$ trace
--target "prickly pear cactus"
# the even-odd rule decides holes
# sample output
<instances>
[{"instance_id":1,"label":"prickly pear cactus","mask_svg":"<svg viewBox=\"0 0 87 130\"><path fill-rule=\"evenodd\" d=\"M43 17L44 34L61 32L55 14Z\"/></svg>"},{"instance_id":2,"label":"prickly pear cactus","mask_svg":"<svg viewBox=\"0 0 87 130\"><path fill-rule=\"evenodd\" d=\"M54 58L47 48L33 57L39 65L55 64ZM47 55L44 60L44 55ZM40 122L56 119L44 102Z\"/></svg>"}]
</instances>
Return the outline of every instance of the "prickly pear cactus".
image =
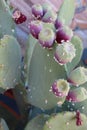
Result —
<instances>
[{"instance_id":1,"label":"prickly pear cactus","mask_svg":"<svg viewBox=\"0 0 87 130\"><path fill-rule=\"evenodd\" d=\"M14 23L12 19L11 13L8 6L5 1L6 0L0 0L0 38L4 37L2 36L6 34L13 35L14 33Z\"/></svg>"},{"instance_id":2,"label":"prickly pear cactus","mask_svg":"<svg viewBox=\"0 0 87 130\"><path fill-rule=\"evenodd\" d=\"M14 23L8 6L7 5L5 0L1 0L0 3L0 92L3 98L7 91L7 90L13 93L7 95L10 101L14 100L16 103L17 110L13 108L8 103L6 107L6 102L0 100L0 115L7 121L8 125L11 130L17 130L21 129L26 130L57 130L61 128L61 130L71 129L74 130L87 130L87 117L79 112L87 114L87 68L80 64L81 57L83 52L83 48L81 39L73 33L72 29L69 26L72 20L74 14L75 8L75 0L64 0L63 3L58 12L55 12L49 5L45 4L36 4L31 7L32 16L31 20L29 24L30 33L28 38L27 45L25 53L27 54L22 58L21 50L19 45L16 39L13 35L14 29L14 24L21 24L27 20L26 16L19 11L18 9L13 12ZM8 130L8 129L1 119L2 125L0 129L3 130ZM15 124L15 116L17 121ZM10 124L11 117L13 117L11 122ZM68 112L69 111L75 111L73 112ZM29 121L28 118L28 113L29 115ZM4 115L4 110L6 110ZM61 112L65 110L66 112Z\"/></svg>"},{"instance_id":3,"label":"prickly pear cactus","mask_svg":"<svg viewBox=\"0 0 87 130\"><path fill-rule=\"evenodd\" d=\"M66 18L65 16L64 18L66 22L64 23L62 20L64 10L66 15L66 11L65 10L68 0L65 0L63 4L56 18L56 19L48 13L50 15L46 15L46 21L43 20L45 15L44 10L43 11L43 16L42 13L43 6L39 5L38 4L32 7L32 13L34 16L34 21L31 21L30 26L30 33L27 47L27 51L25 61L25 67L26 65L25 72L25 86L28 87L28 101L33 105L42 109L51 109L56 106L58 105L59 106L63 104L69 91L71 86L71 82L70 81L69 76L73 70L78 64L81 58L82 52L83 51L82 42L78 36L74 36L72 31L66 24L71 20L74 13L74 1L72 1L72 10L69 15L70 15L69 20L68 17L68 13ZM41 16L39 15L38 17L38 12ZM80 85L83 83L81 81ZM39 9L38 5L39 6L41 7ZM86 82L87 80L83 80ZM71 7L67 8L70 9L70 8ZM48 12L50 11L49 9Z\"/></svg>"},{"instance_id":4,"label":"prickly pear cactus","mask_svg":"<svg viewBox=\"0 0 87 130\"><path fill-rule=\"evenodd\" d=\"M19 45L16 39L12 36L8 35L3 35L5 36L1 39L0 40L0 88L4 89L5 90L9 89L10 88L14 88L17 83L18 83L20 79L21 63L21 50Z\"/></svg>"}]
</instances>

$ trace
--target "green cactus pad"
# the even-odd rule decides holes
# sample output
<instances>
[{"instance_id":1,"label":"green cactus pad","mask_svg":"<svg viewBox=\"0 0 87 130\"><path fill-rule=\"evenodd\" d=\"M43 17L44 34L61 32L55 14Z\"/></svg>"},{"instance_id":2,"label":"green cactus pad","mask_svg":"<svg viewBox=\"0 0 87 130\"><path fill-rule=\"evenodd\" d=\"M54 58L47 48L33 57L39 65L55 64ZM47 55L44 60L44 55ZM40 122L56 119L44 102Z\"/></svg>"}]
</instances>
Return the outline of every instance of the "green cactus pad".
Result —
<instances>
[{"instance_id":1,"label":"green cactus pad","mask_svg":"<svg viewBox=\"0 0 87 130\"><path fill-rule=\"evenodd\" d=\"M24 130L42 130L43 127L46 121L48 120L49 116L47 115L40 115L36 117L30 121L27 125Z\"/></svg>"},{"instance_id":2,"label":"green cactus pad","mask_svg":"<svg viewBox=\"0 0 87 130\"><path fill-rule=\"evenodd\" d=\"M64 112L66 113L61 113L51 117L50 118L47 122L46 120L46 123L43 129L44 130L61 130L59 129L64 130L87 130L87 117L85 115L81 114L82 124L83 125L77 126L76 123L76 113L72 112Z\"/></svg>"},{"instance_id":3,"label":"green cactus pad","mask_svg":"<svg viewBox=\"0 0 87 130\"><path fill-rule=\"evenodd\" d=\"M19 45L17 41L14 37L9 35L5 35L0 41L0 87L6 90L6 89L13 88L18 82L20 78L21 62L21 50Z\"/></svg>"},{"instance_id":4,"label":"green cactus pad","mask_svg":"<svg viewBox=\"0 0 87 130\"><path fill-rule=\"evenodd\" d=\"M33 53L35 45L36 45L37 41L32 35L29 35L29 38L27 44L26 55L24 61L25 65L24 66L24 72L25 82L25 86L28 86L29 82L28 83L29 70L30 65ZM28 51L28 47L29 49L31 51Z\"/></svg>"},{"instance_id":5,"label":"green cactus pad","mask_svg":"<svg viewBox=\"0 0 87 130\"><path fill-rule=\"evenodd\" d=\"M64 0L64 1L58 13L58 16L60 20L61 21L67 25L71 23L69 22L71 22L74 15L75 7L75 0Z\"/></svg>"},{"instance_id":6,"label":"green cactus pad","mask_svg":"<svg viewBox=\"0 0 87 130\"><path fill-rule=\"evenodd\" d=\"M73 36L71 40L71 42L74 46L76 50L76 54L75 58L73 58L72 62L66 64L65 67L68 75L76 66L77 66L81 58L83 50L82 42L80 38L77 36Z\"/></svg>"},{"instance_id":7,"label":"green cactus pad","mask_svg":"<svg viewBox=\"0 0 87 130\"><path fill-rule=\"evenodd\" d=\"M9 9L9 7L7 3L8 3L7 0L0 0L0 9L4 10L5 9Z\"/></svg>"},{"instance_id":8,"label":"green cactus pad","mask_svg":"<svg viewBox=\"0 0 87 130\"><path fill-rule=\"evenodd\" d=\"M6 123L3 119L0 119L0 130L9 130L9 129Z\"/></svg>"},{"instance_id":9,"label":"green cactus pad","mask_svg":"<svg viewBox=\"0 0 87 130\"><path fill-rule=\"evenodd\" d=\"M31 40L30 42L29 40L30 47L29 45L28 52L32 52L31 51L32 44L34 47L33 50L32 56L29 55L28 59L26 60L29 60L29 64L28 64L29 66L27 74L28 73L29 92L28 95L29 102L34 105L43 109L49 109L55 107L55 104L56 106L58 102L59 102L63 103L65 98L59 98L57 97L51 92L50 91L52 85L55 80L61 78L59 79L64 78L64 79L66 78L66 74L64 66L62 66L55 62L54 57L54 52L55 48L50 50L42 48L39 44L40 43L37 43L34 45L33 44Z\"/></svg>"},{"instance_id":10,"label":"green cactus pad","mask_svg":"<svg viewBox=\"0 0 87 130\"><path fill-rule=\"evenodd\" d=\"M0 0L0 38L2 38L4 34L13 35L14 33L14 23L12 19L12 17L10 13L9 9L5 2L5 0Z\"/></svg>"},{"instance_id":11,"label":"green cactus pad","mask_svg":"<svg viewBox=\"0 0 87 130\"><path fill-rule=\"evenodd\" d=\"M6 34L11 35L14 33L13 20L11 18L10 14L9 14L6 12L4 12L0 11L0 38L2 38L2 36ZM8 25L8 26L7 27L7 25Z\"/></svg>"}]
</instances>

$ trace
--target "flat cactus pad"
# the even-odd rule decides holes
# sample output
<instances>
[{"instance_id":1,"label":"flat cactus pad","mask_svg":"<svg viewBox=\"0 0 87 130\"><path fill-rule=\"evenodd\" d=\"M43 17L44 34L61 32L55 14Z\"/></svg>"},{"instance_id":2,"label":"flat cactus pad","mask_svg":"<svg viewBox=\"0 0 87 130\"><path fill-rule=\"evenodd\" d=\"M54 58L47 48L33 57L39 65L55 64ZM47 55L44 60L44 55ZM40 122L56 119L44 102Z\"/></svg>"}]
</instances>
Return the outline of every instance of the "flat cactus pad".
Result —
<instances>
[{"instance_id":1,"label":"flat cactus pad","mask_svg":"<svg viewBox=\"0 0 87 130\"><path fill-rule=\"evenodd\" d=\"M87 130L87 117L86 116L82 114L80 115L81 117L80 116L82 123L81 125L77 125L76 122L77 122L76 115L74 112L64 112L66 113L61 113L51 117L46 123L43 130L61 130L59 129L64 130Z\"/></svg>"},{"instance_id":2,"label":"flat cactus pad","mask_svg":"<svg viewBox=\"0 0 87 130\"><path fill-rule=\"evenodd\" d=\"M47 115L40 115L36 117L30 121L27 125L24 130L42 130L43 127L45 123L49 116Z\"/></svg>"}]
</instances>

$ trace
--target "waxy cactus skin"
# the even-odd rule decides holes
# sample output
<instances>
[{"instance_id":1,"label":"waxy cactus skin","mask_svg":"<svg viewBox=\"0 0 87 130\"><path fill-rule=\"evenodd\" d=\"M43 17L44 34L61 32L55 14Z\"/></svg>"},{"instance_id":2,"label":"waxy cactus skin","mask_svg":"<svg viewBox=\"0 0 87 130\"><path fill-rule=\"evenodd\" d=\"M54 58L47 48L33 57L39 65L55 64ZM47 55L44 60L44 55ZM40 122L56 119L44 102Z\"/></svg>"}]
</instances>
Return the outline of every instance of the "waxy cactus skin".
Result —
<instances>
[{"instance_id":1,"label":"waxy cactus skin","mask_svg":"<svg viewBox=\"0 0 87 130\"><path fill-rule=\"evenodd\" d=\"M87 124L86 122L87 118L84 114L81 114L77 115L77 113L73 112L67 112L63 113L55 114L55 115L50 117L48 120L47 122L46 120L45 126L44 124L43 130L51 130L49 129L53 130L57 130L61 128L61 130L69 129L76 130L82 130L80 129L86 130Z\"/></svg>"},{"instance_id":2,"label":"waxy cactus skin","mask_svg":"<svg viewBox=\"0 0 87 130\"><path fill-rule=\"evenodd\" d=\"M76 51L72 43L70 42L62 42L62 44L59 44L56 48L56 50L54 56L56 61L60 64L65 64L72 61L75 56L75 51Z\"/></svg>"},{"instance_id":3,"label":"waxy cactus skin","mask_svg":"<svg viewBox=\"0 0 87 130\"><path fill-rule=\"evenodd\" d=\"M74 11L75 11L74 0L64 0L58 12L54 12L52 8L48 5L44 4L40 5L41 4L34 5L32 8L32 19L34 20L29 23L30 32L25 53L26 53L23 60L20 47L16 39L12 36L14 31L14 22L17 24L21 24L28 19L22 14L18 12L17 19L12 20L12 16L7 8L7 6L4 0L0 0L0 22L1 26L0 35L1 40L0 41L0 91L3 96L3 91L7 91L9 89L15 94L11 98L11 100L16 100L19 112L19 116L21 113L21 118L20 116L15 124L15 118L11 118L11 117L7 115L11 115L9 111L1 106L2 104L0 100L0 115L4 117L9 125L8 125L11 130L23 129L24 130L57 130L61 128L61 130L71 129L74 130L87 130L87 117L80 112L87 114L87 75L87 68L79 67L83 49L81 39L73 34L73 31L69 27L71 21L73 17ZM30 121L30 114L32 119L36 115L44 113L42 115L38 116L34 118L34 119ZM68 110L73 111L75 110L75 112L66 112L68 106ZM29 119L27 119L28 113L29 111ZM25 127L24 123L29 124ZM63 104L67 104L65 108ZM56 54L57 57L55 57L55 52ZM65 113L62 112L64 109ZM63 49L60 47L62 45ZM58 59L60 58L62 62ZM10 124L10 120L12 121ZM56 63L55 58L57 61ZM50 114L48 115L44 114Z\"/></svg>"},{"instance_id":4,"label":"waxy cactus skin","mask_svg":"<svg viewBox=\"0 0 87 130\"><path fill-rule=\"evenodd\" d=\"M27 125L24 130L34 130L32 129L41 130L56 130L60 129L61 126L61 130L70 129L71 129L72 126L72 130L78 130L76 129L80 130L82 129L86 130L87 124L85 121L87 120L87 117L83 114L78 111L74 112L69 112L65 111L67 112L55 113L50 116L46 115L42 116L44 115L38 115L30 121Z\"/></svg>"},{"instance_id":5,"label":"waxy cactus skin","mask_svg":"<svg viewBox=\"0 0 87 130\"><path fill-rule=\"evenodd\" d=\"M43 127L45 123L49 118L51 116L47 115L42 115L44 114L40 115L37 116L28 123L24 130L31 130L35 128L35 130L39 130L43 129Z\"/></svg>"},{"instance_id":6,"label":"waxy cactus skin","mask_svg":"<svg viewBox=\"0 0 87 130\"><path fill-rule=\"evenodd\" d=\"M68 79L69 82L76 86L78 86L85 83L86 81L87 83L87 69L83 67L78 67L75 69L69 74Z\"/></svg>"},{"instance_id":7,"label":"waxy cactus skin","mask_svg":"<svg viewBox=\"0 0 87 130\"><path fill-rule=\"evenodd\" d=\"M17 83L18 83L20 79L21 63L21 50L19 45L17 41L13 36L5 35L4 36L1 40L0 38L0 87L6 90L10 88L14 88Z\"/></svg>"},{"instance_id":8,"label":"waxy cactus skin","mask_svg":"<svg viewBox=\"0 0 87 130\"><path fill-rule=\"evenodd\" d=\"M8 35L6 34L10 35L14 35L15 34L14 30L15 31L14 27L15 29L15 25L12 18L12 15L7 4L6 4L5 0L0 0L0 38L4 37L2 36L4 35Z\"/></svg>"},{"instance_id":9,"label":"waxy cactus skin","mask_svg":"<svg viewBox=\"0 0 87 130\"><path fill-rule=\"evenodd\" d=\"M61 22L64 22L65 25L70 25L71 22L73 18L75 11L75 1L73 0L69 1L71 0L65 0L67 1L64 0L63 4L62 4L58 13L58 16ZM67 9L66 10L66 8L67 8Z\"/></svg>"},{"instance_id":10,"label":"waxy cactus skin","mask_svg":"<svg viewBox=\"0 0 87 130\"><path fill-rule=\"evenodd\" d=\"M87 99L87 90L85 88L79 87L81 88L77 88L72 90L71 89L66 98L66 100L73 102L81 102Z\"/></svg>"},{"instance_id":11,"label":"waxy cactus skin","mask_svg":"<svg viewBox=\"0 0 87 130\"><path fill-rule=\"evenodd\" d=\"M64 79L68 81L68 76L73 69L77 66L80 60L82 52L82 43L78 36L73 36L73 31L65 24L67 23L63 21L67 19L61 19L60 14L58 11L58 15L55 21L56 21L58 17L61 22L61 27L59 27L56 31L55 22L50 24L53 25L55 26L46 26L49 25L49 22L47 23L46 24L44 20L43 22L44 15L41 20L44 26L42 27L44 27L40 32L37 40L33 38L30 34L29 39L27 53L27 58L25 61L25 65L26 63L27 67L25 70L27 79L24 80L26 81L25 84L30 87L28 87L29 91L28 96L28 101L33 105L42 109L50 109L56 106L57 105L62 105L65 100L65 99L68 94L68 91L65 97L60 97L52 92L52 85L56 79ZM64 65L63 63L61 67L61 63L56 63L55 59L54 59L57 46L59 46L60 44L57 43L61 42L61 46L65 43L66 46L66 44L70 44L71 46L69 49L63 50L61 48L60 51L64 54L67 50L68 54L64 57L65 56L60 56L63 57ZM51 30L54 32L54 36L52 35L48 37L48 35L43 31L48 29ZM64 6L62 6L60 10L64 11ZM47 12L49 15L50 10L48 10ZM64 0L64 4L67 3L68 0L65 2ZM70 85L71 87L71 83L69 83ZM53 86L53 89L55 92L54 88ZM61 33L58 32L61 31ZM64 49L65 49L65 47L64 45ZM37 93L40 92L39 94ZM35 44L34 42L35 40Z\"/></svg>"},{"instance_id":12,"label":"waxy cactus skin","mask_svg":"<svg viewBox=\"0 0 87 130\"><path fill-rule=\"evenodd\" d=\"M36 43L33 42L35 41L34 39L31 35L29 38L29 40L27 56L30 59L28 63L26 60L26 65L29 65L30 63L30 66L27 66L26 71L27 72L28 72L26 76L27 76L26 84L28 85L29 83L29 88L30 92L28 94L28 101L32 103L34 105L40 108L45 109L50 109L54 107L56 105L60 103L62 104L64 102L65 98L59 98L54 95L51 90L51 87L53 83L55 80L56 79L66 78L66 74L64 66L61 67L58 63L56 63L53 57L54 57L54 54L55 48L51 49L44 49L36 40ZM35 75L39 75L37 77L37 79ZM40 92L38 95L39 90ZM33 43L33 47L32 45ZM31 51L32 49L32 53ZM44 96L41 96L42 95Z\"/></svg>"}]
</instances>

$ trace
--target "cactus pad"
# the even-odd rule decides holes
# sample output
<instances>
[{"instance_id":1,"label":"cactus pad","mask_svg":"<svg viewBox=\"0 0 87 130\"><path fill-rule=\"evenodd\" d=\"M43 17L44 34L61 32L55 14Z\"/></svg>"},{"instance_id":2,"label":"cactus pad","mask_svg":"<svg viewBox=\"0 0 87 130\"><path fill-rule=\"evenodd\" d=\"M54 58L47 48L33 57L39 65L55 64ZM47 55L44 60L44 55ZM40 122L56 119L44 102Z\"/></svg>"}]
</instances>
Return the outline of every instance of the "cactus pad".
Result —
<instances>
[{"instance_id":1,"label":"cactus pad","mask_svg":"<svg viewBox=\"0 0 87 130\"><path fill-rule=\"evenodd\" d=\"M60 20L61 21L66 24L70 24L70 23L72 20L74 13L75 9L75 5L73 4L75 4L75 0L64 0L64 1L58 13L58 16Z\"/></svg>"},{"instance_id":2,"label":"cactus pad","mask_svg":"<svg viewBox=\"0 0 87 130\"><path fill-rule=\"evenodd\" d=\"M21 62L21 52L20 47L17 41L14 37L9 35L5 35L0 41L0 87L6 90L6 89L13 88L18 82L20 78Z\"/></svg>"},{"instance_id":3,"label":"cactus pad","mask_svg":"<svg viewBox=\"0 0 87 130\"><path fill-rule=\"evenodd\" d=\"M77 36L73 36L71 40L71 42L74 46L76 50L76 55L74 59L73 57L73 60L69 63L68 63L65 65L66 67L67 74L69 74L78 64L81 58L83 50L82 42L80 38Z\"/></svg>"},{"instance_id":4,"label":"cactus pad","mask_svg":"<svg viewBox=\"0 0 87 130\"><path fill-rule=\"evenodd\" d=\"M13 22L11 14L8 7L5 2L5 0L0 0L0 38L4 37L2 36L8 34L9 35L13 35L14 33L14 22Z\"/></svg>"},{"instance_id":5,"label":"cactus pad","mask_svg":"<svg viewBox=\"0 0 87 130\"><path fill-rule=\"evenodd\" d=\"M28 75L29 91L28 98L30 103L38 107L45 109L49 109L55 107L59 101L64 102L64 99L58 98L51 92L50 91L52 85L55 80L61 78L59 79L64 78L66 78L66 73L64 67L65 66L62 66L55 62L54 57L54 52L55 48L50 50L42 48L39 44L40 43L36 43L36 45L34 47L33 52L30 60L28 56L28 59L30 64L28 65L30 65L28 71ZM29 45L28 52L31 52L31 50L30 46L33 46L30 44L34 44L30 41L29 40L30 47Z\"/></svg>"},{"instance_id":6,"label":"cactus pad","mask_svg":"<svg viewBox=\"0 0 87 130\"><path fill-rule=\"evenodd\" d=\"M27 125L24 130L42 130L43 127L46 121L49 117L48 115L40 115L36 117L30 121Z\"/></svg>"},{"instance_id":7,"label":"cactus pad","mask_svg":"<svg viewBox=\"0 0 87 130\"><path fill-rule=\"evenodd\" d=\"M43 130L59 130L57 129L66 130L71 130L69 129L74 130L86 130L87 128L87 117L86 116L82 114L80 115L81 117L82 125L78 126L76 123L77 118L76 120L76 114L73 112L64 112L66 113L61 113L51 117L48 121L47 120Z\"/></svg>"}]
</instances>

